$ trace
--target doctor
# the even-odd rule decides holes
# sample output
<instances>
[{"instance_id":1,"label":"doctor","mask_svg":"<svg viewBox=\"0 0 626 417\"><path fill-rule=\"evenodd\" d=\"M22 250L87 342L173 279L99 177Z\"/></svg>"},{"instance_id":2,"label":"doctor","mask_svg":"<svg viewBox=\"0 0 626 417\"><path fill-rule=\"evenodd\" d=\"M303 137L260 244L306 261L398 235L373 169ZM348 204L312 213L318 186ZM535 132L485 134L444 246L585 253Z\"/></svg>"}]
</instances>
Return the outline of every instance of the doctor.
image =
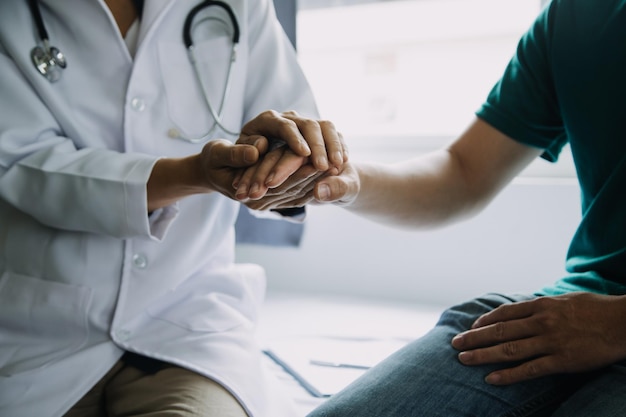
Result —
<instances>
[{"instance_id":1,"label":"doctor","mask_svg":"<svg viewBox=\"0 0 626 417\"><path fill-rule=\"evenodd\" d=\"M270 0L233 0L189 13L200 0L153 0L145 2L88 0L1 1L0 6L0 401L0 415L9 417L130 415L229 416L279 417L292 415L290 405L276 393L264 372L253 334L258 308L264 296L265 276L260 266L234 264L234 224L238 209L233 183L242 167L253 166L267 149L267 137L283 139L292 150L277 166L269 187L280 185L299 165L311 159L317 172L342 165L345 153L337 134L323 122L311 123L298 115L316 118L317 112L310 89L296 61L296 56L278 23ZM182 37L185 20L191 15L189 28L196 60L193 65ZM231 144L240 135L257 146ZM230 60L236 42L236 60Z\"/></svg>"}]
</instances>

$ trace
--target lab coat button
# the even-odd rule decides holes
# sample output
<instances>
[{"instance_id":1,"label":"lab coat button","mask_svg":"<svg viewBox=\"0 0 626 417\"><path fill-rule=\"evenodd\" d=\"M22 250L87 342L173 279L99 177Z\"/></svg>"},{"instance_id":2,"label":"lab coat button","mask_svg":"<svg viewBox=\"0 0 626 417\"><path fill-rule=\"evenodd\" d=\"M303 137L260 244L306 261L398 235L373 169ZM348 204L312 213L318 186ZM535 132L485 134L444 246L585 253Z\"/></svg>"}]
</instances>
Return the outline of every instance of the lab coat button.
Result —
<instances>
[{"instance_id":1,"label":"lab coat button","mask_svg":"<svg viewBox=\"0 0 626 417\"><path fill-rule=\"evenodd\" d=\"M147 257L142 254L134 254L132 259L133 263L136 268L142 269L146 268L148 263L147 261Z\"/></svg>"},{"instance_id":2,"label":"lab coat button","mask_svg":"<svg viewBox=\"0 0 626 417\"><path fill-rule=\"evenodd\" d=\"M131 108L139 112L140 112L144 111L146 107L145 102L143 99L135 97L130 101Z\"/></svg>"}]
</instances>

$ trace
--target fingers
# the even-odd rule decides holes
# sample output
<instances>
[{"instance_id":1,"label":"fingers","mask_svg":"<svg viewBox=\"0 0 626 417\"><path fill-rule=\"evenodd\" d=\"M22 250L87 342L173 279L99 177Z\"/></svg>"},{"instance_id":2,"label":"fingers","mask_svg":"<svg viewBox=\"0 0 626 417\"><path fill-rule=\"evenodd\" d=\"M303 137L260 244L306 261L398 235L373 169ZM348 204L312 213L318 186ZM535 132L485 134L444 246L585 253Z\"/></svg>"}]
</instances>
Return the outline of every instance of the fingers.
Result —
<instances>
[{"instance_id":1,"label":"fingers","mask_svg":"<svg viewBox=\"0 0 626 417\"><path fill-rule=\"evenodd\" d=\"M276 195L266 196L259 200L250 200L245 203L248 207L257 210L281 209L299 207L303 207L315 199L312 194L312 187L306 186L301 189L287 192L281 195Z\"/></svg>"},{"instance_id":2,"label":"fingers","mask_svg":"<svg viewBox=\"0 0 626 417\"><path fill-rule=\"evenodd\" d=\"M356 197L360 189L360 183L356 172L349 163L345 165L345 169L338 173L326 176L317 182L314 191L315 200L320 203L350 204Z\"/></svg>"},{"instance_id":3,"label":"fingers","mask_svg":"<svg viewBox=\"0 0 626 417\"><path fill-rule=\"evenodd\" d=\"M485 377L485 382L494 385L509 385L549 375L559 372L559 371L554 365L554 361L549 357L543 357L523 363L521 365L511 368L496 371L489 374Z\"/></svg>"},{"instance_id":4,"label":"fingers","mask_svg":"<svg viewBox=\"0 0 626 417\"><path fill-rule=\"evenodd\" d=\"M559 365L555 355L544 355L538 347L544 345L544 342L535 337L514 342L509 342L492 348L463 352L459 356L459 360L466 365L478 365L492 363L521 362L519 365L509 368L500 369L489 374L485 377L485 382L494 385L508 385L525 381L565 371L564 367Z\"/></svg>"},{"instance_id":5,"label":"fingers","mask_svg":"<svg viewBox=\"0 0 626 417\"><path fill-rule=\"evenodd\" d=\"M286 209L285 208L303 207L313 200L312 191L307 191L303 188L300 192L290 192L280 195L267 196L259 200L250 200L245 203L249 208L257 210Z\"/></svg>"},{"instance_id":6,"label":"fingers","mask_svg":"<svg viewBox=\"0 0 626 417\"><path fill-rule=\"evenodd\" d=\"M458 357L461 362L466 365L478 365L511 362L526 359L545 353L543 346L544 341L539 337L532 337L528 338L511 340L488 347L470 350L466 350L459 353Z\"/></svg>"},{"instance_id":7,"label":"fingers","mask_svg":"<svg viewBox=\"0 0 626 417\"><path fill-rule=\"evenodd\" d=\"M347 191L347 184L338 177L328 177L316 184L314 191L314 196L317 201L321 203L330 203L340 201L345 195Z\"/></svg>"},{"instance_id":8,"label":"fingers","mask_svg":"<svg viewBox=\"0 0 626 417\"><path fill-rule=\"evenodd\" d=\"M551 361L552 345L548 337L539 334L529 325L527 320L519 320L515 321L500 322L475 330L470 330L455 337L452 342L453 347L463 351L458 354L459 361L465 365L472 366L503 363L522 362L520 365L510 368L496 371L486 376L485 381L490 384L497 385L506 385L547 375L556 372L553 366L547 366Z\"/></svg>"},{"instance_id":9,"label":"fingers","mask_svg":"<svg viewBox=\"0 0 626 417\"><path fill-rule=\"evenodd\" d=\"M555 349L555 335L551 332L546 332L544 320L538 318L541 314L535 314L542 302L537 300L520 302L501 306L477 319L470 330L459 334L453 338L451 343L454 348L460 351L458 358L463 365L473 366L491 364L519 362L517 366L496 371L486 376L485 382L496 385L506 385L523 381L554 373L560 371L555 366L555 358L559 356L558 349Z\"/></svg>"},{"instance_id":10,"label":"fingers","mask_svg":"<svg viewBox=\"0 0 626 417\"><path fill-rule=\"evenodd\" d=\"M502 305L478 318L472 325L472 329L489 325L498 322L522 318L531 316L535 312L537 311L538 306L543 300L539 298L534 300L517 302L510 304Z\"/></svg>"},{"instance_id":11,"label":"fingers","mask_svg":"<svg viewBox=\"0 0 626 417\"><path fill-rule=\"evenodd\" d=\"M347 158L347 148L344 143L342 135L337 131L333 123L329 121L321 120L323 121L319 121L320 126L324 140L325 146L331 165L340 169ZM315 155L314 151L312 155Z\"/></svg>"},{"instance_id":12,"label":"fingers","mask_svg":"<svg viewBox=\"0 0 626 417\"><path fill-rule=\"evenodd\" d=\"M255 146L259 151L261 155L265 154L269 149L269 145L270 141L265 137L261 135L253 134L255 135L241 135L236 142L236 144L243 144Z\"/></svg>"},{"instance_id":13,"label":"fingers","mask_svg":"<svg viewBox=\"0 0 626 417\"><path fill-rule=\"evenodd\" d=\"M250 168L233 184L237 189L236 195L239 200L254 199L258 199L264 196L269 188L277 188L306 163L306 159L295 154L288 149L280 148L266 154L260 162L255 166Z\"/></svg>"},{"instance_id":14,"label":"fingers","mask_svg":"<svg viewBox=\"0 0 626 417\"><path fill-rule=\"evenodd\" d=\"M271 110L262 113L244 126L238 142L250 144L261 136L269 139L269 141L276 140L284 141L293 152L302 157L310 157L311 162L318 170L325 171L332 166L340 169L347 158L347 148L342 136L338 133L332 122L316 120L301 116L293 111L278 113Z\"/></svg>"},{"instance_id":15,"label":"fingers","mask_svg":"<svg viewBox=\"0 0 626 417\"><path fill-rule=\"evenodd\" d=\"M624 359L623 343L616 343L615 335L620 335L621 331L613 332L615 311L623 311L622 299L611 296L601 296L594 294L573 293L554 297L540 297L533 300L502 306L480 317L469 330L454 337L451 342L452 346L460 351L458 357L460 362L466 365L477 365L503 363L514 363L511 367L493 372L486 377L486 382L498 385L506 385L556 373L583 372L600 368Z\"/></svg>"},{"instance_id":16,"label":"fingers","mask_svg":"<svg viewBox=\"0 0 626 417\"><path fill-rule=\"evenodd\" d=\"M330 168L331 165L338 168L341 168L346 159L347 151L343 138L337 131L333 123L325 120L315 120L299 116L296 112L291 111L283 113L283 115L295 122L298 128L307 142L311 151L310 159L315 167L319 170L324 171Z\"/></svg>"},{"instance_id":17,"label":"fingers","mask_svg":"<svg viewBox=\"0 0 626 417\"><path fill-rule=\"evenodd\" d=\"M472 329L455 336L452 341L452 346L459 350L464 350L487 346L508 341L522 339L530 336L536 333L539 329L535 326L533 321L523 319L498 322L487 326L476 329Z\"/></svg>"},{"instance_id":18,"label":"fingers","mask_svg":"<svg viewBox=\"0 0 626 417\"><path fill-rule=\"evenodd\" d=\"M237 199L244 201L249 198L256 199L261 198L266 192L268 188L267 183L267 177L270 171L280 159L283 153L283 149L278 149L268 153L263 158L257 165L246 170L239 180L233 184L237 189L236 193Z\"/></svg>"},{"instance_id":19,"label":"fingers","mask_svg":"<svg viewBox=\"0 0 626 417\"><path fill-rule=\"evenodd\" d=\"M235 144L223 139L218 139L207 143L204 147L202 152L202 156L205 162L209 167L214 168L229 167L238 168L250 166L257 162L259 158L259 152L257 148L251 145Z\"/></svg>"},{"instance_id":20,"label":"fingers","mask_svg":"<svg viewBox=\"0 0 626 417\"><path fill-rule=\"evenodd\" d=\"M264 210L282 208L301 207L313 200L312 192L317 178L323 174L310 165L305 165L299 169L286 181L278 187L273 189L269 189L266 195L257 200L250 200L246 201L246 205L251 208L258 210Z\"/></svg>"},{"instance_id":21,"label":"fingers","mask_svg":"<svg viewBox=\"0 0 626 417\"><path fill-rule=\"evenodd\" d=\"M331 156L340 167L343 162L343 157L338 150L336 140L332 138L337 136L332 127L325 122L319 122L314 120L302 118L294 113L287 113L287 117L290 117L295 122L308 144L311 151L310 159L313 165L319 170L324 171L330 167L329 159Z\"/></svg>"},{"instance_id":22,"label":"fingers","mask_svg":"<svg viewBox=\"0 0 626 417\"><path fill-rule=\"evenodd\" d=\"M273 110L269 110L262 113L244 125L241 136L239 140L248 141L244 137L258 136L263 136L269 139L275 138L285 141L292 150L297 154L305 157L310 155L311 151L307 142L299 130L298 127L294 121Z\"/></svg>"}]
</instances>

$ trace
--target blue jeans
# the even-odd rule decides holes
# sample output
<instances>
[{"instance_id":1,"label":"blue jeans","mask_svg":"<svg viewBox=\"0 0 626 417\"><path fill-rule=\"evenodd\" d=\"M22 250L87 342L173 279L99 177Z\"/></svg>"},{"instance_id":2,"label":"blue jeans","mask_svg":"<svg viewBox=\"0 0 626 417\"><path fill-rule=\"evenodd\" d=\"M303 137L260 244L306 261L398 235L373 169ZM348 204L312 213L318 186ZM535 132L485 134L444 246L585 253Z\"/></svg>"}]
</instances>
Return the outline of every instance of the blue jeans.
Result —
<instances>
[{"instance_id":1,"label":"blue jeans","mask_svg":"<svg viewBox=\"0 0 626 417\"><path fill-rule=\"evenodd\" d=\"M528 417L550 416L555 417L626 417L626 366L615 365L593 373L552 376L507 386L492 386L484 382L484 377L493 370L511 365L469 367L461 364L457 359L458 352L450 346L450 341L458 333L468 329L476 318L502 304L531 299L527 296L507 297L495 294L489 294L445 311L437 324L428 334L404 347L367 372L363 376L312 412L308 417Z\"/></svg>"}]
</instances>

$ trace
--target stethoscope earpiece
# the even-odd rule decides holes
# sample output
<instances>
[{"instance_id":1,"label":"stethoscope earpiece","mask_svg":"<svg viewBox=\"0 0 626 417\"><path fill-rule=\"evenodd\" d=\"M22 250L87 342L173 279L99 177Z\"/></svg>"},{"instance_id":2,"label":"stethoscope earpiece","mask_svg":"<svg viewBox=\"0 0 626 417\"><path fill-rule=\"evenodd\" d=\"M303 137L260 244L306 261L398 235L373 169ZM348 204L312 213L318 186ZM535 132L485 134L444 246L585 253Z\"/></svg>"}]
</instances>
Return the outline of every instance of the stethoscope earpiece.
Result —
<instances>
[{"instance_id":1,"label":"stethoscope earpiece","mask_svg":"<svg viewBox=\"0 0 626 417\"><path fill-rule=\"evenodd\" d=\"M46 48L40 46L36 46L31 51L31 57L32 61L39 73L46 77L51 83L57 82L61 78L62 70L66 68L67 64L64 54L55 47L49 47L46 51Z\"/></svg>"}]
</instances>

